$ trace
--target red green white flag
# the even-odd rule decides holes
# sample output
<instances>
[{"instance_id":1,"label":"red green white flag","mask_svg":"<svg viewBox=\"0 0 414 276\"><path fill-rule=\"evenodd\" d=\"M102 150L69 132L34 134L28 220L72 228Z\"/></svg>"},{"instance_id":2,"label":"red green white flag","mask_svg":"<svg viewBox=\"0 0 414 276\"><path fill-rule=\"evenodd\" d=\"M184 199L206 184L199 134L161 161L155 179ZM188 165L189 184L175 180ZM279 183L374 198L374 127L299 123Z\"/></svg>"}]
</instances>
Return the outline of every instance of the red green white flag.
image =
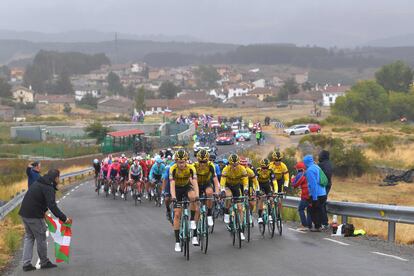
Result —
<instances>
[{"instance_id":1,"label":"red green white flag","mask_svg":"<svg viewBox=\"0 0 414 276\"><path fill-rule=\"evenodd\" d=\"M71 237L72 237L71 224L66 224L61 221L62 220L54 219L46 214L45 219L48 226L48 229L54 241L55 252L56 262L60 263L64 262L69 263L69 257Z\"/></svg>"}]
</instances>

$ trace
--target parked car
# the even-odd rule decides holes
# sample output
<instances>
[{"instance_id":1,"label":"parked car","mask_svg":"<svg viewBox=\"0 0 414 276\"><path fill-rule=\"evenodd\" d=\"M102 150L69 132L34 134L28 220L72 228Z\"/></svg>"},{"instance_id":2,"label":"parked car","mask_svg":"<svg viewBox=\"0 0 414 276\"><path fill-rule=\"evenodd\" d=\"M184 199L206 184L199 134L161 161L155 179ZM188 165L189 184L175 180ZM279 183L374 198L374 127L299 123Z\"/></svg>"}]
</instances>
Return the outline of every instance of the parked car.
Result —
<instances>
[{"instance_id":1,"label":"parked car","mask_svg":"<svg viewBox=\"0 0 414 276\"><path fill-rule=\"evenodd\" d=\"M314 133L315 132L320 133L321 131L321 126L318 124L308 124L308 129L309 127L310 132Z\"/></svg>"},{"instance_id":2,"label":"parked car","mask_svg":"<svg viewBox=\"0 0 414 276\"><path fill-rule=\"evenodd\" d=\"M239 124L237 123L233 123L231 126L231 128L233 136L235 136L239 130Z\"/></svg>"},{"instance_id":3,"label":"parked car","mask_svg":"<svg viewBox=\"0 0 414 276\"><path fill-rule=\"evenodd\" d=\"M251 132L247 129L242 129L237 132L235 137L236 141L250 141L251 139Z\"/></svg>"},{"instance_id":4,"label":"parked car","mask_svg":"<svg viewBox=\"0 0 414 276\"><path fill-rule=\"evenodd\" d=\"M230 133L224 133L226 134L221 134L221 135L217 137L216 142L217 145L231 145L235 143L235 139L233 135Z\"/></svg>"},{"instance_id":5,"label":"parked car","mask_svg":"<svg viewBox=\"0 0 414 276\"><path fill-rule=\"evenodd\" d=\"M302 124L304 125L294 125L290 127L285 129L284 132L289 135L307 134L310 133L310 129L309 131L308 125Z\"/></svg>"}]
</instances>

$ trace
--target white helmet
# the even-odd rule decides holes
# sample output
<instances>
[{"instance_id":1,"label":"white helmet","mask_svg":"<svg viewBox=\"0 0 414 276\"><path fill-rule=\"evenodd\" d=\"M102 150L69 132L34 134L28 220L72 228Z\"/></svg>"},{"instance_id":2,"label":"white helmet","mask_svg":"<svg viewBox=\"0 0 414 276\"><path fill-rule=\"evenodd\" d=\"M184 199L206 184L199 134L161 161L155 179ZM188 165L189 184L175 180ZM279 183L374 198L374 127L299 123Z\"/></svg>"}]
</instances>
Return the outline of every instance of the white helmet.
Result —
<instances>
[{"instance_id":1,"label":"white helmet","mask_svg":"<svg viewBox=\"0 0 414 276\"><path fill-rule=\"evenodd\" d=\"M121 157L124 158L126 157L125 154L122 154Z\"/></svg>"},{"instance_id":2,"label":"white helmet","mask_svg":"<svg viewBox=\"0 0 414 276\"><path fill-rule=\"evenodd\" d=\"M99 162L99 160L98 159L94 159L93 162L94 164L98 164Z\"/></svg>"},{"instance_id":3,"label":"white helmet","mask_svg":"<svg viewBox=\"0 0 414 276\"><path fill-rule=\"evenodd\" d=\"M135 158L139 161L141 161L143 159L142 156L138 156Z\"/></svg>"}]
</instances>

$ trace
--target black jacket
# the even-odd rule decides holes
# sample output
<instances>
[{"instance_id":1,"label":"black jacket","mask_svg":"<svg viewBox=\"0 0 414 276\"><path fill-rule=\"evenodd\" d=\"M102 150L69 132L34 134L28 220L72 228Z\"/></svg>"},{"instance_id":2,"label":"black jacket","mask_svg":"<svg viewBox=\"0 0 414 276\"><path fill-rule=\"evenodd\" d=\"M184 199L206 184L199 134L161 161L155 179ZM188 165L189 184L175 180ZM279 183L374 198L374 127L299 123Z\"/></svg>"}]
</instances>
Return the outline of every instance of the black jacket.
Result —
<instances>
[{"instance_id":1,"label":"black jacket","mask_svg":"<svg viewBox=\"0 0 414 276\"><path fill-rule=\"evenodd\" d=\"M328 186L331 186L332 184L331 180L333 171L333 167L331 162L330 159L330 155L328 151L324 150L322 150L319 155L319 166L328 178Z\"/></svg>"},{"instance_id":2,"label":"black jacket","mask_svg":"<svg viewBox=\"0 0 414 276\"><path fill-rule=\"evenodd\" d=\"M45 213L48 209L58 218L63 221L66 221L67 217L65 215L58 207L56 203L55 196L56 189L57 184L52 178L46 175L41 177L34 183L30 187L24 197L19 213L20 216L27 218L44 218Z\"/></svg>"}]
</instances>

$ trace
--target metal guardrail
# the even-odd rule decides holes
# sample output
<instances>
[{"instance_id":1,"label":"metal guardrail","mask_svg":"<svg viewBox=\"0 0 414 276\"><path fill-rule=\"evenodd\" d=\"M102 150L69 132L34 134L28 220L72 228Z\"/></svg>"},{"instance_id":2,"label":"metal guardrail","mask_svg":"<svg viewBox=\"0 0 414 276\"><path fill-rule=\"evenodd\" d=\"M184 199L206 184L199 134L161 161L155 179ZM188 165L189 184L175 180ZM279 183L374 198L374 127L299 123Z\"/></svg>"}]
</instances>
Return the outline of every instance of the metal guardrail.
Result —
<instances>
[{"instance_id":1,"label":"metal guardrail","mask_svg":"<svg viewBox=\"0 0 414 276\"><path fill-rule=\"evenodd\" d=\"M22 192L18 194L4 205L0 207L0 220L4 219L7 215L17 207L23 200L24 196L26 193L26 191L22 191ZM93 171L93 168L90 168L83 170L66 174L62 175L60 178L63 183L66 179L68 179L89 173Z\"/></svg>"},{"instance_id":2,"label":"metal guardrail","mask_svg":"<svg viewBox=\"0 0 414 276\"><path fill-rule=\"evenodd\" d=\"M414 207L402 206L375 204L361 203L349 202L327 201L327 213L339 215L342 217L342 223L346 223L349 217L355 217L359 218L379 220L388 222L388 242L395 242L396 227L396 223L414 224ZM283 201L284 206L288 207L297 208L300 202L300 198L287 196Z\"/></svg>"}]
</instances>

